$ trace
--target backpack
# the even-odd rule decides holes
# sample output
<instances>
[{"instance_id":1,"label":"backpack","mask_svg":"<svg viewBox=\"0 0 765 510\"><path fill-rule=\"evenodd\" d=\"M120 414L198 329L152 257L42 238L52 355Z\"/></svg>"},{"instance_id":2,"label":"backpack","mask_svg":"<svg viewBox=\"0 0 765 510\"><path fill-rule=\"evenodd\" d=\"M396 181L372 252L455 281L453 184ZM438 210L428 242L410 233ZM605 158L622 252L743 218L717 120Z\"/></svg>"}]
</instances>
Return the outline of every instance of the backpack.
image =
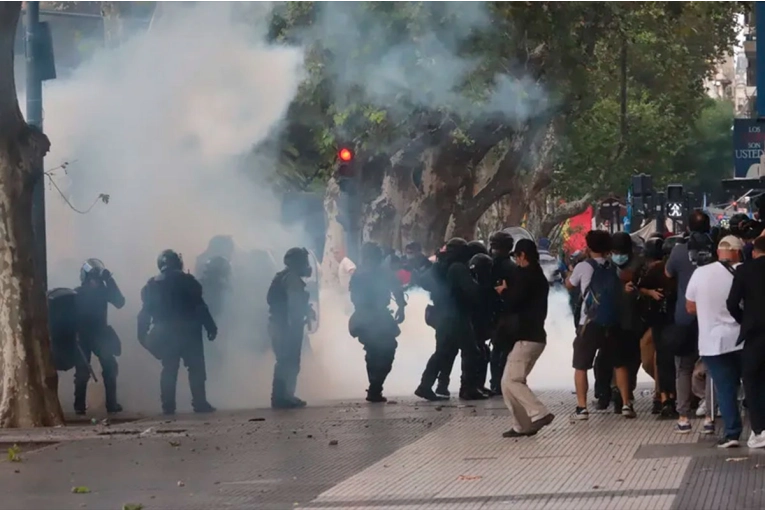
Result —
<instances>
[{"instance_id":1,"label":"backpack","mask_svg":"<svg viewBox=\"0 0 765 510\"><path fill-rule=\"evenodd\" d=\"M589 286L585 291L583 299L588 322L592 322L605 327L611 327L619 325L621 321L621 304L623 292L622 285L615 266L609 261L599 265L595 260L590 259L586 262L594 269Z\"/></svg>"}]
</instances>

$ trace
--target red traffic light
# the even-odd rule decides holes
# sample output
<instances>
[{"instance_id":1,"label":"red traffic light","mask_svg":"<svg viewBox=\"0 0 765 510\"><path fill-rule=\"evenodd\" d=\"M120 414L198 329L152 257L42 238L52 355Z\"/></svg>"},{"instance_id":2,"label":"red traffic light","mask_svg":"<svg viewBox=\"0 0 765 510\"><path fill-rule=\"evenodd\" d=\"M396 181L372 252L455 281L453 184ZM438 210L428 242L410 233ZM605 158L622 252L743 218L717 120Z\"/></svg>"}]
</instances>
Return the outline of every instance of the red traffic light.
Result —
<instances>
[{"instance_id":1,"label":"red traffic light","mask_svg":"<svg viewBox=\"0 0 765 510\"><path fill-rule=\"evenodd\" d=\"M338 156L341 161L348 162L352 160L353 158L353 154L351 150L347 148L343 148L338 152Z\"/></svg>"}]
</instances>

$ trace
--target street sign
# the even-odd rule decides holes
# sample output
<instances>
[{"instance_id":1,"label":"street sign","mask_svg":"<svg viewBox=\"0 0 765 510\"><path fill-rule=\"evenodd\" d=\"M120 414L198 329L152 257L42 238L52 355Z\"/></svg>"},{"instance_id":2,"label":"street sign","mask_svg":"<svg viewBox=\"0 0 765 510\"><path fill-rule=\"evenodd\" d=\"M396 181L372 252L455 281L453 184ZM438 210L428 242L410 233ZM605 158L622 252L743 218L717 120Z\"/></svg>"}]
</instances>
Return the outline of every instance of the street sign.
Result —
<instances>
[{"instance_id":1,"label":"street sign","mask_svg":"<svg viewBox=\"0 0 765 510\"><path fill-rule=\"evenodd\" d=\"M668 218L675 219L679 219L683 217L683 204L678 202L669 202L666 207L668 208L666 213Z\"/></svg>"},{"instance_id":2,"label":"street sign","mask_svg":"<svg viewBox=\"0 0 765 510\"><path fill-rule=\"evenodd\" d=\"M765 175L765 163L762 161L765 154L765 122L760 122L756 119L752 119L736 118L734 122L733 139L734 137L734 158L735 172L734 176L737 178L757 178Z\"/></svg>"}]
</instances>

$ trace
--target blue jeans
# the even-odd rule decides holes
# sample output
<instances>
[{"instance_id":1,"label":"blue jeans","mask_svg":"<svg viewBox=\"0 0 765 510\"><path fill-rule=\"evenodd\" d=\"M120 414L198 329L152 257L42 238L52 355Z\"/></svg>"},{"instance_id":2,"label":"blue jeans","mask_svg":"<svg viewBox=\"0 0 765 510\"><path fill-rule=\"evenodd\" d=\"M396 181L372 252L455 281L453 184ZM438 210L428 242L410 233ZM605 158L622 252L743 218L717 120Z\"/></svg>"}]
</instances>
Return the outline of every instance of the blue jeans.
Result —
<instances>
[{"instance_id":1,"label":"blue jeans","mask_svg":"<svg viewBox=\"0 0 765 510\"><path fill-rule=\"evenodd\" d=\"M728 353L716 356L703 356L702 360L707 367L708 375L712 377L719 402L718 403L725 427L724 438L739 439L742 431L742 421L738 405L738 395L742 372L740 350Z\"/></svg>"}]
</instances>

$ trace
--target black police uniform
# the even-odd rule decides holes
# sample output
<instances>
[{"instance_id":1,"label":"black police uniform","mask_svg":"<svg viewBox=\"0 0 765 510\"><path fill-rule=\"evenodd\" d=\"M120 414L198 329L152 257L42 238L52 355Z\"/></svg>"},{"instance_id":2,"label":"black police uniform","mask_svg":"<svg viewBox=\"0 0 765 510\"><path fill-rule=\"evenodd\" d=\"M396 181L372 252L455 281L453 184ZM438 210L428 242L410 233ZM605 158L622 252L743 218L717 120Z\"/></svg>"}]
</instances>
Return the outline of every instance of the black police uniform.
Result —
<instances>
[{"instance_id":1,"label":"black police uniform","mask_svg":"<svg viewBox=\"0 0 765 510\"><path fill-rule=\"evenodd\" d=\"M82 354L76 358L74 382L75 390L74 407L76 414L85 414L87 386L90 378L90 361L92 353L97 357L102 368L102 376L105 390L106 406L107 412L113 413L123 410L117 401L117 386L118 364L115 358L121 354L120 341L115 332L107 323L108 307L110 303L119 310L125 305L125 299L111 274L98 259L89 259L82 267L80 276L82 285L76 289L77 330Z\"/></svg>"},{"instance_id":2,"label":"black police uniform","mask_svg":"<svg viewBox=\"0 0 765 510\"><path fill-rule=\"evenodd\" d=\"M433 315L430 320L436 331L436 350L429 360L423 373L420 385L415 392L417 396L430 400L439 400L432 388L439 374L452 359L458 350L462 352L463 365L460 394L463 398L482 398L478 390L475 370L465 368L479 366L481 354L472 324L472 311L481 294L478 284L473 280L467 265L470 258L470 252L464 240L456 238L448 242L445 251L431 270L432 274L423 288L430 291L433 302Z\"/></svg>"},{"instance_id":3,"label":"black police uniform","mask_svg":"<svg viewBox=\"0 0 765 510\"><path fill-rule=\"evenodd\" d=\"M209 340L214 340L217 335L217 327L202 296L202 287L193 275L183 272L183 264L179 255L171 250L165 250L158 259L159 274L148 281L141 292L143 306L138 316L138 340L163 363L160 384L162 407L165 414L174 414L176 407L176 389L178 372L182 359L188 370L194 412L211 412L215 410L206 400L206 375L202 327L206 330Z\"/></svg>"},{"instance_id":4,"label":"black police uniform","mask_svg":"<svg viewBox=\"0 0 765 510\"><path fill-rule=\"evenodd\" d=\"M490 340L496 325L497 314L500 310L501 300L494 288L494 282L492 278L493 259L487 254L479 253L472 257L469 264L472 276L481 288L480 298L474 309L473 316L473 324L481 354L480 365L476 367L476 380L480 382L479 390L483 391L489 367L491 351L486 342Z\"/></svg>"},{"instance_id":5,"label":"black police uniform","mask_svg":"<svg viewBox=\"0 0 765 510\"><path fill-rule=\"evenodd\" d=\"M269 331L276 360L273 377L271 401L273 408L291 408L304 407L306 403L295 396L297 378L300 372L301 354L306 324L311 318L311 309L309 303L309 297L303 277L310 277L312 271L308 259L308 252L303 248L291 248L284 256L285 269L276 274L270 285L267 296L267 302L269 306Z\"/></svg>"},{"instance_id":6,"label":"black police uniform","mask_svg":"<svg viewBox=\"0 0 765 510\"><path fill-rule=\"evenodd\" d=\"M364 246L362 252L362 266L352 275L349 286L351 300L354 306L354 312L349 321L349 332L354 338L358 338L366 352L365 358L369 383L366 399L371 402L382 402L386 401L382 394L385 380L391 371L397 347L397 338L400 333L399 323L403 322L406 303L403 288L393 272L382 266L382 252L377 246L370 243ZM391 315L389 307L392 295L395 299L398 309L395 320Z\"/></svg>"}]
</instances>

